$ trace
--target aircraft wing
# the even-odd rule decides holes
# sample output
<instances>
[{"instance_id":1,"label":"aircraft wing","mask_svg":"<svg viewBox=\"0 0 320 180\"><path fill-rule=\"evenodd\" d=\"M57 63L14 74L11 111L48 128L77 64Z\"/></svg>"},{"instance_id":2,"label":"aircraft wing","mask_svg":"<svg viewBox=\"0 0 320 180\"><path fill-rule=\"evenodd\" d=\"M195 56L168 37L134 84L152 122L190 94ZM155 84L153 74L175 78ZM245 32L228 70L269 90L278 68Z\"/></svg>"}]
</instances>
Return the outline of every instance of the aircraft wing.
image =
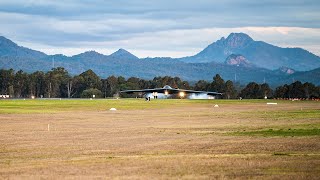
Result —
<instances>
[{"instance_id":1,"label":"aircraft wing","mask_svg":"<svg viewBox=\"0 0 320 180\"><path fill-rule=\"evenodd\" d=\"M215 92L203 91L188 90L180 89L175 89L179 91L176 92L183 92L187 94L193 94L191 93L200 94L215 95L222 95L222 93Z\"/></svg>"},{"instance_id":2,"label":"aircraft wing","mask_svg":"<svg viewBox=\"0 0 320 180\"><path fill-rule=\"evenodd\" d=\"M176 94L182 92L187 93L185 94L190 94L194 93L199 94L216 95L222 95L222 93L215 92L201 91L189 90L181 89L177 89L171 88L173 89L161 88L157 88L153 89L149 89L135 90L128 90L120 91L120 93L132 93L136 92L149 93L157 92L158 93L163 93L167 92L169 94Z\"/></svg>"},{"instance_id":3,"label":"aircraft wing","mask_svg":"<svg viewBox=\"0 0 320 180\"><path fill-rule=\"evenodd\" d=\"M124 90L119 92L122 93L130 93L128 94L136 92L151 93L155 92L159 93L163 93L167 90L163 88L156 88L154 89L149 89L135 90ZM169 89L168 92L170 92Z\"/></svg>"}]
</instances>

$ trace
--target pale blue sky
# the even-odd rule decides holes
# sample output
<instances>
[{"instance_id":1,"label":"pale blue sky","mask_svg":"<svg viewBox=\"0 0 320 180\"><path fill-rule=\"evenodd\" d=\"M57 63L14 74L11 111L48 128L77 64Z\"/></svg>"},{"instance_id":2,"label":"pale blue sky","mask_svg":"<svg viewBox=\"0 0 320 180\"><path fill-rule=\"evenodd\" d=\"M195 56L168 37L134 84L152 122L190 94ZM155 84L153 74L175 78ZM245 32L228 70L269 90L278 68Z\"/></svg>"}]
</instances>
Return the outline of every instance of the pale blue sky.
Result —
<instances>
[{"instance_id":1,"label":"pale blue sky","mask_svg":"<svg viewBox=\"0 0 320 180\"><path fill-rule=\"evenodd\" d=\"M16 42L21 45L52 54L60 53L68 55L74 55L89 50L95 50L104 54L109 54L120 48L126 49L139 57L156 56L169 56L176 57L187 56L195 54L211 43L232 32L242 32L246 33L256 40L262 40L283 47L302 47L320 56L320 0L306 0L302 1L292 0L258 0L200 0L196 1L186 0L111 0L107 1L101 0L58 0L54 1L44 0L0 0L0 34Z\"/></svg>"}]
</instances>

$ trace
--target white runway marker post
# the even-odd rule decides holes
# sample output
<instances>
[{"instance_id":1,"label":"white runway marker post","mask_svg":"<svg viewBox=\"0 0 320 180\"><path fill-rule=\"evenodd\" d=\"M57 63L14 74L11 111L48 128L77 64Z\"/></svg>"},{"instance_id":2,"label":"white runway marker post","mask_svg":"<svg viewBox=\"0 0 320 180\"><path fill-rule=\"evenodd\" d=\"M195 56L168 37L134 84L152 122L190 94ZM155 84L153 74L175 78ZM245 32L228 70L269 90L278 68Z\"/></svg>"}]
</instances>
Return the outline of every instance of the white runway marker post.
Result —
<instances>
[{"instance_id":1,"label":"white runway marker post","mask_svg":"<svg viewBox=\"0 0 320 180\"><path fill-rule=\"evenodd\" d=\"M277 103L269 102L268 101L267 105L277 105Z\"/></svg>"}]
</instances>

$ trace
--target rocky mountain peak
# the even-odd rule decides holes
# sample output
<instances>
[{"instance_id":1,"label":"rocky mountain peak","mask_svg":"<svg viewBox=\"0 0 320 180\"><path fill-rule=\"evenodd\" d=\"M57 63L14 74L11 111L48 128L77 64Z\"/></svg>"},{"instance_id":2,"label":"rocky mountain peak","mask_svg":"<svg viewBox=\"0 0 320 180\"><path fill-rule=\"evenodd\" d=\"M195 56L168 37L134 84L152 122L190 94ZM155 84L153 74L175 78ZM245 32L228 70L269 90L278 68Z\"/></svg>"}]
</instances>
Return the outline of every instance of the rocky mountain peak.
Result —
<instances>
[{"instance_id":1,"label":"rocky mountain peak","mask_svg":"<svg viewBox=\"0 0 320 180\"><path fill-rule=\"evenodd\" d=\"M244 33L232 33L226 38L225 42L226 40L226 44L228 47L235 48L244 47L250 43L254 41L250 36Z\"/></svg>"},{"instance_id":2,"label":"rocky mountain peak","mask_svg":"<svg viewBox=\"0 0 320 180\"><path fill-rule=\"evenodd\" d=\"M279 72L280 71L286 74L290 74L288 75L295 73L295 70L288 67L283 66L279 68Z\"/></svg>"},{"instance_id":3,"label":"rocky mountain peak","mask_svg":"<svg viewBox=\"0 0 320 180\"><path fill-rule=\"evenodd\" d=\"M225 64L231 65L234 66L249 67L253 66L243 55L237 54L233 54L229 55L226 59Z\"/></svg>"},{"instance_id":4,"label":"rocky mountain peak","mask_svg":"<svg viewBox=\"0 0 320 180\"><path fill-rule=\"evenodd\" d=\"M223 63L228 56L232 54L235 54L242 53L241 51L249 46L255 42L249 35L242 33L232 33L226 38L222 37L221 39L211 44L202 51L194 56L197 61L200 62L208 62L212 61L219 62Z\"/></svg>"}]
</instances>

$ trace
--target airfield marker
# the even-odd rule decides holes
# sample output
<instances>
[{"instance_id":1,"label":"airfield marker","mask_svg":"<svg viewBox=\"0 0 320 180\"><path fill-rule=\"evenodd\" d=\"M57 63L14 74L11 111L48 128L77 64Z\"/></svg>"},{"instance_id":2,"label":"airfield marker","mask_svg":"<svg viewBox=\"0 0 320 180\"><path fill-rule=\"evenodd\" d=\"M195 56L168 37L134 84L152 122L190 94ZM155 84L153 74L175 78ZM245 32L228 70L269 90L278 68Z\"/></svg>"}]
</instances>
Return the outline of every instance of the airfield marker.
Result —
<instances>
[{"instance_id":1,"label":"airfield marker","mask_svg":"<svg viewBox=\"0 0 320 180\"><path fill-rule=\"evenodd\" d=\"M269 102L268 101L267 105L277 105L277 103Z\"/></svg>"},{"instance_id":2,"label":"airfield marker","mask_svg":"<svg viewBox=\"0 0 320 180\"><path fill-rule=\"evenodd\" d=\"M48 131L50 131L50 124L48 124Z\"/></svg>"}]
</instances>

